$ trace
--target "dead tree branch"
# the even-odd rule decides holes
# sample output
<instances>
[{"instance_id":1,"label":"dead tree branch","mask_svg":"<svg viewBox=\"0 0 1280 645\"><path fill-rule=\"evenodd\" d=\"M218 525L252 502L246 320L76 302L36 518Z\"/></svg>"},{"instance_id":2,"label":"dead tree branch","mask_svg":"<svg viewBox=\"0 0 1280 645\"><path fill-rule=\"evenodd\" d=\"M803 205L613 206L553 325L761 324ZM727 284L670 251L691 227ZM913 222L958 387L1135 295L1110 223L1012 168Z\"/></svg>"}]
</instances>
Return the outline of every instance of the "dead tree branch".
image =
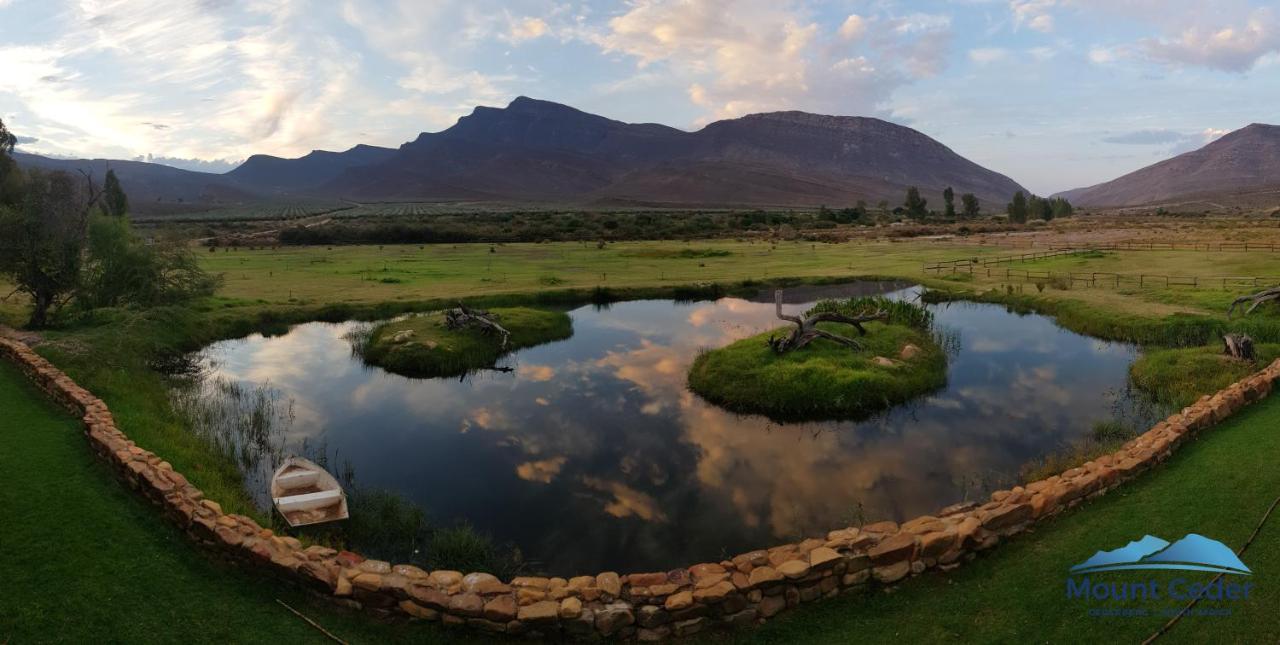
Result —
<instances>
[{"instance_id":1,"label":"dead tree branch","mask_svg":"<svg viewBox=\"0 0 1280 645\"><path fill-rule=\"evenodd\" d=\"M782 308L783 290L775 290L775 311L778 318L795 324L796 328L783 338L771 336L767 342L772 349L779 354L803 348L817 338L823 338L858 350L862 346L855 340L817 328L818 323L825 322L849 324L857 330L860 336L866 336L866 330L861 324L874 320L882 320L888 317L888 312L878 311L856 316L848 316L833 312L823 312L805 317L784 314Z\"/></svg>"},{"instance_id":2,"label":"dead tree branch","mask_svg":"<svg viewBox=\"0 0 1280 645\"><path fill-rule=\"evenodd\" d=\"M1247 316L1264 303L1280 299L1280 287L1272 287L1254 294L1242 296L1235 299L1230 306L1228 310L1228 318L1230 319L1237 307L1247 302L1252 303L1244 313Z\"/></svg>"},{"instance_id":3,"label":"dead tree branch","mask_svg":"<svg viewBox=\"0 0 1280 645\"><path fill-rule=\"evenodd\" d=\"M496 333L501 335L500 349L505 350L509 343L510 332L497 322L499 315L483 310L469 308L460 302L457 308L444 311L446 328L453 330L467 328L476 328L485 333Z\"/></svg>"}]
</instances>

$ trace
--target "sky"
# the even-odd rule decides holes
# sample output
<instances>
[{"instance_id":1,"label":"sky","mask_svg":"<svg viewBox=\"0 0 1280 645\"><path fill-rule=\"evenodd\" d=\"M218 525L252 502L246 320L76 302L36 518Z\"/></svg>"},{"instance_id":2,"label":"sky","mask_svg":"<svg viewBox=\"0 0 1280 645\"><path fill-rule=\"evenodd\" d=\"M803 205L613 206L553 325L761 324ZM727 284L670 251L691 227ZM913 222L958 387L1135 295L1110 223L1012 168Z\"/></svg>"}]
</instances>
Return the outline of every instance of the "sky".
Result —
<instances>
[{"instance_id":1,"label":"sky","mask_svg":"<svg viewBox=\"0 0 1280 645\"><path fill-rule=\"evenodd\" d=\"M877 117L919 129L967 157L1042 194L1098 183L1201 145L1251 122L1280 123L1280 8L1275 2L1164 0L594 0L281 0L0 0L0 117L19 138L19 149L42 154L143 160L221 173L255 152L292 157L317 149L340 150L362 143L395 147L425 131L444 130L478 105L501 106L521 95L564 103L621 121L662 123L693 131L715 120L780 109Z\"/></svg>"}]
</instances>

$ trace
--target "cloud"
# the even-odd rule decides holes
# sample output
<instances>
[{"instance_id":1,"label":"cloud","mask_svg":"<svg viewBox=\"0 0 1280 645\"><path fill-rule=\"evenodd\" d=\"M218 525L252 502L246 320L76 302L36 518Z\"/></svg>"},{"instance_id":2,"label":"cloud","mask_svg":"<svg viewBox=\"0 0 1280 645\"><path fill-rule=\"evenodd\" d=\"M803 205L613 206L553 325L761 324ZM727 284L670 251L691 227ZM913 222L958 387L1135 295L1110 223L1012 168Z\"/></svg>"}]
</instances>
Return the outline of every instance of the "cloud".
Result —
<instances>
[{"instance_id":1,"label":"cloud","mask_svg":"<svg viewBox=\"0 0 1280 645\"><path fill-rule=\"evenodd\" d=\"M1178 154L1197 149L1227 134L1229 130L1213 128L1206 128L1195 132L1185 132L1168 129L1145 129L1111 135L1103 137L1102 141L1106 143L1129 145L1168 146L1162 153L1167 154Z\"/></svg>"},{"instance_id":2,"label":"cloud","mask_svg":"<svg viewBox=\"0 0 1280 645\"><path fill-rule=\"evenodd\" d=\"M134 157L133 160L150 163L160 164L177 168L194 171L221 174L229 171L243 163L243 159L236 160L230 159L208 159L171 157L148 154Z\"/></svg>"},{"instance_id":3,"label":"cloud","mask_svg":"<svg viewBox=\"0 0 1280 645\"><path fill-rule=\"evenodd\" d=\"M1057 0L1010 0L1010 7L1014 15L1015 25L1019 27L1025 26L1036 31L1047 33L1054 30L1054 19L1051 11L1057 4Z\"/></svg>"},{"instance_id":4,"label":"cloud","mask_svg":"<svg viewBox=\"0 0 1280 645\"><path fill-rule=\"evenodd\" d=\"M971 49L968 54L970 60L980 64L986 64L1003 60L1008 56L1008 50L1001 48L979 48L975 49Z\"/></svg>"},{"instance_id":5,"label":"cloud","mask_svg":"<svg viewBox=\"0 0 1280 645\"><path fill-rule=\"evenodd\" d=\"M845 114L878 112L895 88L914 79L936 74L943 68L950 39L950 20L947 16L919 13L906 15L848 16L834 33L820 29L802 4L789 0L637 0L590 39L606 52L629 55L642 71L661 66L674 83L682 83L691 103L703 109L702 121L776 109L804 109Z\"/></svg>"},{"instance_id":6,"label":"cloud","mask_svg":"<svg viewBox=\"0 0 1280 645\"><path fill-rule=\"evenodd\" d=\"M1107 65L1115 62L1125 56L1125 51L1121 48L1111 48L1099 46L1093 46L1088 53L1088 59L1093 63L1099 65Z\"/></svg>"},{"instance_id":7,"label":"cloud","mask_svg":"<svg viewBox=\"0 0 1280 645\"><path fill-rule=\"evenodd\" d=\"M1232 72L1244 72L1253 68L1264 56L1280 51L1280 24L1271 10L1259 9L1251 13L1241 24L1230 24L1213 27L1202 25L1189 26L1173 37L1152 38L1142 39L1141 45L1146 54L1153 60L1169 64L1202 66Z\"/></svg>"},{"instance_id":8,"label":"cloud","mask_svg":"<svg viewBox=\"0 0 1280 645\"><path fill-rule=\"evenodd\" d=\"M1101 140L1107 143L1147 145L1158 144L1168 144L1183 141L1188 135L1171 130L1163 129L1149 129L1136 131L1105 137Z\"/></svg>"},{"instance_id":9,"label":"cloud","mask_svg":"<svg viewBox=\"0 0 1280 645\"><path fill-rule=\"evenodd\" d=\"M513 20L508 31L507 36L508 40L513 43L518 43L539 38L548 33L549 29L547 22L540 18L528 17L517 20Z\"/></svg>"},{"instance_id":10,"label":"cloud","mask_svg":"<svg viewBox=\"0 0 1280 645\"><path fill-rule=\"evenodd\" d=\"M550 483L560 472L568 458L561 456L543 460L520 463L516 469L517 476L523 480L542 483Z\"/></svg>"},{"instance_id":11,"label":"cloud","mask_svg":"<svg viewBox=\"0 0 1280 645\"><path fill-rule=\"evenodd\" d=\"M848 41L855 40L863 36L867 30L867 20L856 14L850 14L841 25L839 29L839 34L841 38Z\"/></svg>"}]
</instances>

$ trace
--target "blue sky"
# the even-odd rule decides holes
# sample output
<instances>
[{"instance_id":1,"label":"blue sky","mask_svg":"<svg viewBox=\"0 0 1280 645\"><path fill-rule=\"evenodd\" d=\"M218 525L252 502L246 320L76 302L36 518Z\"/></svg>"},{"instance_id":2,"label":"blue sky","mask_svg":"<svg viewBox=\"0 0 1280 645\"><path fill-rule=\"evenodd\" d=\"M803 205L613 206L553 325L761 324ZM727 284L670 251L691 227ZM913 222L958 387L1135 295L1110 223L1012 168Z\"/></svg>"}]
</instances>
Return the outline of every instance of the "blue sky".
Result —
<instances>
[{"instance_id":1,"label":"blue sky","mask_svg":"<svg viewBox=\"0 0 1280 645\"><path fill-rule=\"evenodd\" d=\"M248 0L0 0L0 115L31 153L149 159L183 167L220 171L256 152L296 157L313 149L344 149L358 143L396 146L422 132L444 129L477 105L504 105L518 94L553 100L624 121L652 121L692 130L720 118L781 109L880 117L919 129L979 163L1008 175L1040 194L1096 183L1200 145L1251 122L1280 122L1280 9L1245 0L954 0L950 1L750 0L507 1L473 0L258 1Z\"/></svg>"}]
</instances>

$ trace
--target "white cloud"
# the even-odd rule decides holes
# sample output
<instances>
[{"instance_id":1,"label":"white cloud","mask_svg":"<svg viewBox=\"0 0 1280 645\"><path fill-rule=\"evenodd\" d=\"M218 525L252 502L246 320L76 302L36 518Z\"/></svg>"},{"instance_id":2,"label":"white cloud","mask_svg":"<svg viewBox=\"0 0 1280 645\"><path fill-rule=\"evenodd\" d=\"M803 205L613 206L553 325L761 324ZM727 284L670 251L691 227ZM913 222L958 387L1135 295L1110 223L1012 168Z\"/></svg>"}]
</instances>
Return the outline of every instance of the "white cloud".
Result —
<instances>
[{"instance_id":1,"label":"white cloud","mask_svg":"<svg viewBox=\"0 0 1280 645\"><path fill-rule=\"evenodd\" d=\"M1173 37L1149 38L1141 41L1142 47L1150 58L1165 63L1202 66L1235 72L1243 72L1252 69L1264 56L1280 51L1280 24L1272 10L1260 9L1253 12L1240 23L1217 26L1197 25L1189 26Z\"/></svg>"},{"instance_id":2,"label":"white cloud","mask_svg":"<svg viewBox=\"0 0 1280 645\"><path fill-rule=\"evenodd\" d=\"M727 118L758 111L793 108L848 113L874 113L895 87L916 77L937 73L943 67L946 48L949 44L949 17L918 13L900 17L849 16L834 34L822 32L800 4L786 0L635 0L626 12L611 19L605 31L592 37L607 52L629 54L643 70L662 65L674 82L683 83L691 102L705 110L705 118ZM850 52L849 43L856 41L865 51Z\"/></svg>"},{"instance_id":3,"label":"white cloud","mask_svg":"<svg viewBox=\"0 0 1280 645\"><path fill-rule=\"evenodd\" d=\"M518 43L539 38L547 34L549 30L547 22L540 18L531 17L528 17L517 20L513 20L508 31L507 38L514 43Z\"/></svg>"},{"instance_id":4,"label":"white cloud","mask_svg":"<svg viewBox=\"0 0 1280 645\"><path fill-rule=\"evenodd\" d=\"M1102 46L1095 46L1089 49L1088 57L1091 62L1100 65L1106 65L1117 61L1123 54L1122 50L1117 48L1110 48Z\"/></svg>"},{"instance_id":5,"label":"white cloud","mask_svg":"<svg viewBox=\"0 0 1280 645\"><path fill-rule=\"evenodd\" d=\"M1008 50L1001 48L976 48L969 51L968 55L971 61L981 64L986 64L1003 60L1008 57Z\"/></svg>"},{"instance_id":6,"label":"white cloud","mask_svg":"<svg viewBox=\"0 0 1280 645\"><path fill-rule=\"evenodd\" d=\"M839 29L839 33L842 38L846 40L855 40L863 36L867 30L867 20L856 14L850 14L841 25Z\"/></svg>"},{"instance_id":7,"label":"white cloud","mask_svg":"<svg viewBox=\"0 0 1280 645\"><path fill-rule=\"evenodd\" d=\"M1057 0L1010 0L1010 7L1014 15L1015 26L1026 26L1034 30L1047 33L1054 30L1054 19L1051 11L1057 4Z\"/></svg>"}]
</instances>

